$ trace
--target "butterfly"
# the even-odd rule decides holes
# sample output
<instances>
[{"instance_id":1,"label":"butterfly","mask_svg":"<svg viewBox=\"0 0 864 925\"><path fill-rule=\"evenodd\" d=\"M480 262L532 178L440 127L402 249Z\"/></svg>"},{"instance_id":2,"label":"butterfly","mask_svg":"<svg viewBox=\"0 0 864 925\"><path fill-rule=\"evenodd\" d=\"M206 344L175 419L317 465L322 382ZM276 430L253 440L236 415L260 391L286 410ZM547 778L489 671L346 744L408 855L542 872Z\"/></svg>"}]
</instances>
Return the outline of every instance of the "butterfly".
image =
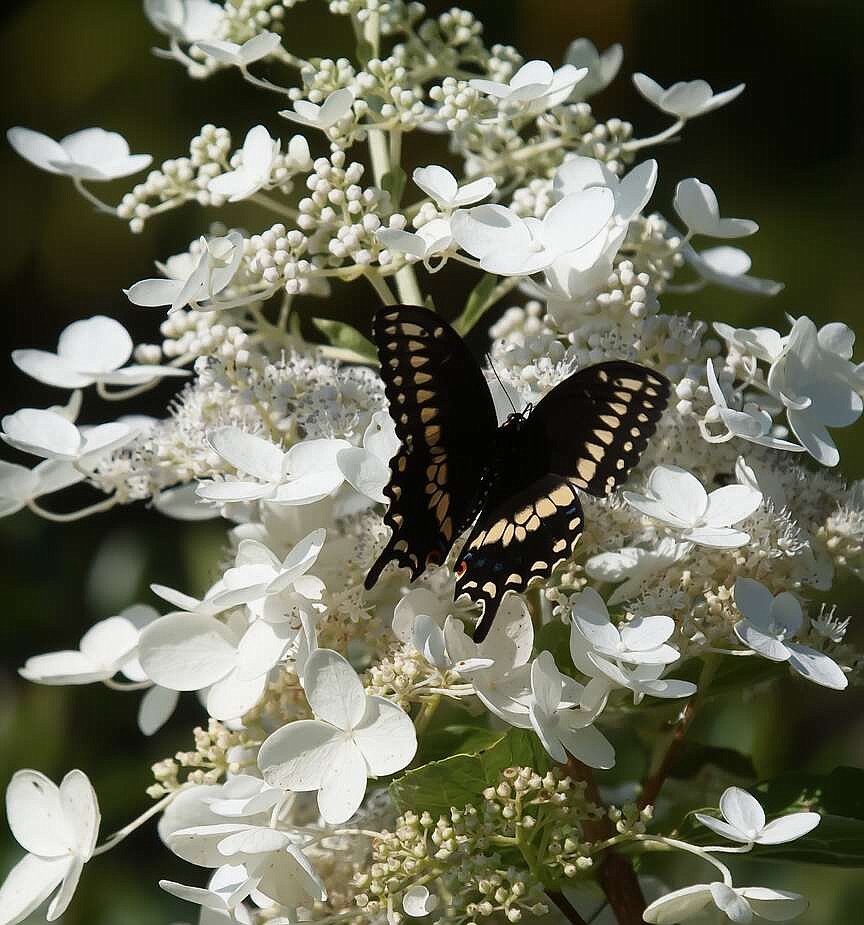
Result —
<instances>
[{"instance_id":1,"label":"butterfly","mask_svg":"<svg viewBox=\"0 0 864 925\"><path fill-rule=\"evenodd\" d=\"M500 427L483 371L460 336L437 313L422 307L401 305L381 308L372 321L389 410L402 446L390 462L391 478L384 492L390 504L383 520L393 533L366 577L365 588L371 589L390 560L410 569L413 582L430 566L442 565L455 541L471 527L455 566L455 598L466 595L483 608L474 636L476 643L484 639L506 592L524 592L534 580L548 578L556 566L571 556L583 531L584 516L579 491L605 498L623 482L646 446L667 403L670 387L665 376L627 360L602 363L578 370L549 391L532 410L512 413Z\"/></svg>"}]
</instances>

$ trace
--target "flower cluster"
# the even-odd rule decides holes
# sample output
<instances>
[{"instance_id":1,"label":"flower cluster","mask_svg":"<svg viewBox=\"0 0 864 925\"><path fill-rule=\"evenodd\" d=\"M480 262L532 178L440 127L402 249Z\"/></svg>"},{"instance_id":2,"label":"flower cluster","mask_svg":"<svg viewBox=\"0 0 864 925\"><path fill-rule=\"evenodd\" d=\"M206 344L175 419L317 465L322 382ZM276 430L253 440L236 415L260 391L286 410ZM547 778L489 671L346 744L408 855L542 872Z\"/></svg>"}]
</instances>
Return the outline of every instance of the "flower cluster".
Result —
<instances>
[{"instance_id":1,"label":"flower cluster","mask_svg":"<svg viewBox=\"0 0 864 925\"><path fill-rule=\"evenodd\" d=\"M139 501L177 520L220 519L226 537L209 588L151 587L154 598L100 620L74 649L30 657L19 672L29 682L141 691L138 726L148 736L168 722L182 693L195 693L208 722L194 731L194 748L154 764L153 807L98 846L99 804L85 774L72 770L58 787L34 770L19 771L7 788L8 823L26 854L0 887L0 925L20 923L52 895L48 920L63 915L85 864L161 812L158 832L170 852L209 873L194 885L162 880L162 889L203 909L201 922L401 922L406 915L469 925L491 916L513 922L557 908L576 920L562 886L599 882L615 915L640 907L645 922L682 922L714 906L733 922L791 919L808 905L798 894L738 885L717 853L760 851L805 837L821 821L818 811L781 812L769 822L758 799L722 773L692 781L690 807L718 802L722 815L671 816L661 792L695 715L731 669L753 669L742 685L782 676L838 692L864 677L864 660L845 637L849 621L820 601L839 575L864 575L864 488L833 473L840 455L830 431L852 425L864 411L864 365L854 363L854 335L846 325L790 317L789 330L745 329L664 312L664 293L717 287L775 296L781 284L751 275L747 252L724 242L756 233L756 222L724 215L714 189L694 177L680 180L670 203L654 201L659 164L640 153L679 137L688 122L734 101L744 86L717 92L700 79L663 87L642 73L632 77L640 96L674 121L665 131L643 138L631 122L594 113L589 99L617 76L623 51L576 39L559 66L484 41L482 25L463 9L429 19L422 4L400 0L331 0L334 28L354 29L356 57L304 60L287 47L304 14L299 0L144 0L145 15L169 43L161 52L201 80L224 68L281 100L271 124L250 126L241 145L216 124L204 124L184 155L165 161L111 205L91 188L147 170L152 162L116 134L94 127L55 141L29 128L8 131L14 150L136 233L187 202L214 210L241 199L262 213L256 228L229 228L213 213L199 237L124 292L132 307L159 313L152 343L135 344L121 323L102 316L73 321L50 350L20 347L11 356L21 373L65 392L63 405L18 410L2 419L2 441L38 463L0 462L0 515L23 511L61 523ZM646 365L671 380L670 406L626 486L602 499L584 495L585 535L543 585L506 597L485 640L470 638L477 608L452 597L457 578L451 556L413 582L389 566L371 591L363 582L386 541L385 493L400 440L366 330L377 305L426 304L422 281L456 262L479 277L453 327L461 334L485 324L490 335L488 381L499 417L529 408L572 373L599 361L624 359ZM715 879L643 900L632 856L657 849L688 852L714 868ZM179 388L163 418L128 415L93 424L82 409L86 389L109 401L130 399L168 380ZM453 157L449 165L402 163L403 137L413 132L446 134ZM356 285L351 317L327 318L332 283ZM60 513L44 500L74 486L95 495L88 507ZM635 749L651 739L653 756L617 767L622 728ZM738 846L707 846L704 828Z\"/></svg>"}]
</instances>

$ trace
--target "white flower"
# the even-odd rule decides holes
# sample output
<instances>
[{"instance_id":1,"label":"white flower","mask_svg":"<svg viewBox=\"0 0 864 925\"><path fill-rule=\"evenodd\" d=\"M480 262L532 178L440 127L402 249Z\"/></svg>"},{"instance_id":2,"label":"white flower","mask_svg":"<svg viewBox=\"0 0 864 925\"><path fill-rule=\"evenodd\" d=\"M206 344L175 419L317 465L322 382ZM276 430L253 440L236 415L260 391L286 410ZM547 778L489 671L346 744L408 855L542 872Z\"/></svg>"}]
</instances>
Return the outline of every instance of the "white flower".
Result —
<instances>
[{"instance_id":1,"label":"white flower","mask_svg":"<svg viewBox=\"0 0 864 925\"><path fill-rule=\"evenodd\" d=\"M82 388L98 382L111 385L138 385L163 377L189 375L185 370L167 366L135 365L122 368L132 354L133 342L122 324L106 316L95 316L88 319L73 322L64 329L60 336L56 353L33 349L20 349L12 352L12 360L18 368L42 383L70 389Z\"/></svg>"},{"instance_id":2,"label":"white flower","mask_svg":"<svg viewBox=\"0 0 864 925\"><path fill-rule=\"evenodd\" d=\"M679 250L686 261L705 282L726 287L733 290L769 296L777 295L783 288L783 284L773 280L755 277L747 274L752 264L748 254L739 248L723 245L697 252L689 242L684 242Z\"/></svg>"},{"instance_id":3,"label":"white flower","mask_svg":"<svg viewBox=\"0 0 864 925\"><path fill-rule=\"evenodd\" d=\"M91 427L79 428L60 413L51 410L27 409L20 410L2 419L3 432L0 437L11 446L24 452L48 459L64 460L86 466L122 447L136 436L136 430L122 423L114 422Z\"/></svg>"},{"instance_id":4,"label":"white flower","mask_svg":"<svg viewBox=\"0 0 864 925\"><path fill-rule=\"evenodd\" d=\"M825 466L837 466L840 454L826 428L849 426L860 418L864 404L860 393L864 388L864 372L850 362L855 334L844 324L827 325L817 332L815 324L805 315L795 321L779 355L775 358L769 371L767 383L771 392L783 401L791 429L810 454Z\"/></svg>"},{"instance_id":5,"label":"white flower","mask_svg":"<svg viewBox=\"0 0 864 925\"><path fill-rule=\"evenodd\" d=\"M238 618L226 624L208 614L171 613L151 623L140 635L138 648L139 660L146 676L162 687L175 691L197 691L207 689L206 703L208 712L215 718L226 720L237 719L254 707L265 690L269 667L256 677L243 678L245 663L241 660L240 645L247 628L246 623Z\"/></svg>"},{"instance_id":6,"label":"white flower","mask_svg":"<svg viewBox=\"0 0 864 925\"><path fill-rule=\"evenodd\" d=\"M100 815L97 797L86 775L78 769L69 772L58 787L40 772L28 769L19 771L12 777L6 792L6 816L12 835L28 853L10 871L0 889L0 925L15 925L27 918L60 886L45 915L48 921L55 921L65 912L72 898L85 864L92 857L98 836Z\"/></svg>"},{"instance_id":7,"label":"white flower","mask_svg":"<svg viewBox=\"0 0 864 925\"><path fill-rule=\"evenodd\" d=\"M64 650L31 657L19 671L22 677L32 682L49 685L86 684L110 679L134 658L139 635L139 626L130 618L138 608L130 608L131 613L124 612L101 621L92 626L81 639L78 650Z\"/></svg>"},{"instance_id":8,"label":"white flower","mask_svg":"<svg viewBox=\"0 0 864 925\"><path fill-rule=\"evenodd\" d=\"M716 195L711 187L695 178L689 178L679 182L676 188L673 204L676 211L683 221L691 235L700 234L718 238L733 238L751 235L758 231L758 224L751 220L720 217L719 205Z\"/></svg>"},{"instance_id":9,"label":"white flower","mask_svg":"<svg viewBox=\"0 0 864 925\"><path fill-rule=\"evenodd\" d=\"M237 774L226 779L221 785L219 796L205 797L204 801L212 813L227 818L247 818L271 811L274 806L283 799L284 793L277 788L271 788L261 778L247 774Z\"/></svg>"},{"instance_id":10,"label":"white flower","mask_svg":"<svg viewBox=\"0 0 864 925\"><path fill-rule=\"evenodd\" d=\"M773 329L764 327L759 327L751 329L736 328L721 322L716 322L713 327L717 333L726 340L729 345L745 356L751 356L758 360L762 360L771 363L781 355L786 339ZM748 367L751 372L755 370L755 363Z\"/></svg>"},{"instance_id":11,"label":"white flower","mask_svg":"<svg viewBox=\"0 0 864 925\"><path fill-rule=\"evenodd\" d=\"M435 165L415 168L412 176L414 183L436 202L439 208L444 211L465 207L480 201L493 193L496 187L495 180L490 177L484 177L473 180L460 187L456 178L450 171L443 167Z\"/></svg>"},{"instance_id":12,"label":"white flower","mask_svg":"<svg viewBox=\"0 0 864 925\"><path fill-rule=\"evenodd\" d=\"M736 888L718 881L710 884L697 884L670 893L651 903L643 914L643 920L654 925L673 925L701 915L713 904L731 921L743 925L752 922L754 918L774 922L792 920L807 910L808 901L800 894L761 887Z\"/></svg>"},{"instance_id":13,"label":"white flower","mask_svg":"<svg viewBox=\"0 0 864 925\"><path fill-rule=\"evenodd\" d=\"M174 38L188 43L215 38L224 17L224 11L221 5L207 0L144 0L144 11L148 18L156 29Z\"/></svg>"},{"instance_id":14,"label":"white flower","mask_svg":"<svg viewBox=\"0 0 864 925\"><path fill-rule=\"evenodd\" d=\"M229 604L221 605L214 602L214 597L225 589L224 581L220 579L210 587L202 598L196 598L169 587L154 583L150 585L151 591L163 600L173 605L179 610L190 613L197 613L214 616L233 605Z\"/></svg>"},{"instance_id":15,"label":"white flower","mask_svg":"<svg viewBox=\"0 0 864 925\"><path fill-rule=\"evenodd\" d=\"M848 681L840 666L826 654L793 640L801 630L804 620L802 609L796 597L789 592L782 592L775 596L763 585L754 579L738 578L735 583L734 592L735 605L745 618L734 625L735 634L744 645L772 661L787 662L794 671L817 684L837 690L846 689Z\"/></svg>"},{"instance_id":16,"label":"white flower","mask_svg":"<svg viewBox=\"0 0 864 925\"><path fill-rule=\"evenodd\" d=\"M303 683L308 702L316 718L288 723L267 738L259 751L259 766L267 783L291 791L318 791L318 805L322 816L329 824L342 824L356 812L364 798L367 777L391 774L405 767L415 756L417 741L413 724L406 713L385 698L367 695L354 669L341 655L329 649L317 649L307 659Z\"/></svg>"},{"instance_id":17,"label":"white flower","mask_svg":"<svg viewBox=\"0 0 864 925\"><path fill-rule=\"evenodd\" d=\"M718 108L735 99L745 89L743 83L727 90L716 94L708 83L702 80L679 82L665 89L645 74L635 73L632 79L636 88L644 98L661 110L682 119L692 118L703 115Z\"/></svg>"},{"instance_id":18,"label":"white flower","mask_svg":"<svg viewBox=\"0 0 864 925\"><path fill-rule=\"evenodd\" d=\"M84 180L107 181L128 176L147 168L153 159L150 155L131 155L128 143L120 134L99 128L85 129L62 138L59 143L42 133L22 127L8 129L7 136L10 144L18 154L39 168L51 173L64 175Z\"/></svg>"},{"instance_id":19,"label":"white flower","mask_svg":"<svg viewBox=\"0 0 864 925\"><path fill-rule=\"evenodd\" d=\"M364 433L362 447L349 447L339 450L336 458L337 464L345 479L359 493L377 502L386 503L387 499L383 492L390 479L389 461L399 449L400 441L396 435L395 424L387 411L378 411L373 414L371 420Z\"/></svg>"},{"instance_id":20,"label":"white flower","mask_svg":"<svg viewBox=\"0 0 864 925\"><path fill-rule=\"evenodd\" d=\"M280 115L299 124L325 131L333 126L348 115L352 110L355 98L353 93L348 87L332 91L320 106L306 100L294 100L293 109L280 111Z\"/></svg>"},{"instance_id":21,"label":"white flower","mask_svg":"<svg viewBox=\"0 0 864 925\"><path fill-rule=\"evenodd\" d=\"M352 446L346 440L325 438L304 440L294 445L286 452L268 440L242 431L235 427L223 427L210 432L208 439L211 446L222 458L241 473L258 481L247 480L201 481L197 491L200 498L217 502L242 502L256 500L268 500L284 504L305 504L327 497L343 484L345 478L337 462L339 452Z\"/></svg>"},{"instance_id":22,"label":"white flower","mask_svg":"<svg viewBox=\"0 0 864 925\"><path fill-rule=\"evenodd\" d=\"M420 885L415 885L405 891L402 903L405 913L412 917L423 917L434 911L438 906L439 900L437 895L430 893L427 887Z\"/></svg>"},{"instance_id":23,"label":"white flower","mask_svg":"<svg viewBox=\"0 0 864 925\"><path fill-rule=\"evenodd\" d=\"M681 539L709 547L734 548L747 544L751 538L748 533L733 529L734 525L752 515L762 503L762 494L748 485L727 485L708 493L700 481L691 473L676 466L661 465L654 468L648 478L646 495L625 491L622 496L630 505L641 513L681 532Z\"/></svg>"},{"instance_id":24,"label":"white flower","mask_svg":"<svg viewBox=\"0 0 864 925\"><path fill-rule=\"evenodd\" d=\"M281 39L278 34L264 31L255 35L241 45L230 41L197 41L197 47L204 53L222 64L235 66L242 69L255 62L270 56L281 45Z\"/></svg>"},{"instance_id":25,"label":"white flower","mask_svg":"<svg viewBox=\"0 0 864 925\"><path fill-rule=\"evenodd\" d=\"M588 559L585 565L586 573L593 579L606 582L622 582L608 598L606 603L613 606L634 597L640 592L643 582L684 558L693 548L693 543L681 543L670 537L661 537L653 548L624 547L616 551L597 554Z\"/></svg>"},{"instance_id":26,"label":"white flower","mask_svg":"<svg viewBox=\"0 0 864 925\"><path fill-rule=\"evenodd\" d=\"M189 482L159 493L153 500L153 507L161 513L170 518L187 521L199 521L213 519L219 516L218 511L198 497L196 493L197 486L195 482Z\"/></svg>"},{"instance_id":27,"label":"white flower","mask_svg":"<svg viewBox=\"0 0 864 925\"><path fill-rule=\"evenodd\" d=\"M323 901L327 896L323 884L300 848L295 845L289 833L263 826L238 823L194 826L173 831L167 837L167 844L176 855L193 864L217 869L206 890L169 881L160 881L160 886L174 896L219 911L232 912L249 896L261 908L276 904L292 910L313 900Z\"/></svg>"},{"instance_id":28,"label":"white flower","mask_svg":"<svg viewBox=\"0 0 864 925\"><path fill-rule=\"evenodd\" d=\"M820 814L812 812L798 812L785 815L767 824L765 813L758 800L746 791L736 787L729 787L722 794L719 805L723 820L701 813L695 813L695 818L718 835L743 844L777 845L798 839L814 829L821 821Z\"/></svg>"},{"instance_id":29,"label":"white flower","mask_svg":"<svg viewBox=\"0 0 864 925\"><path fill-rule=\"evenodd\" d=\"M508 208L498 205L484 205L454 213L451 224L453 236L463 249L479 259L483 270L501 275L531 275L552 265L556 259L579 249L595 239L605 230L614 210L614 195L608 188L598 187L567 195L548 210L542 220L521 218Z\"/></svg>"},{"instance_id":30,"label":"white flower","mask_svg":"<svg viewBox=\"0 0 864 925\"><path fill-rule=\"evenodd\" d=\"M754 402L745 403L741 410L731 409L720 386L712 360L708 358L706 369L708 385L714 404L706 415L705 424L719 420L726 427L726 433L714 436L709 433L705 427L700 424L701 432L707 441L718 443L737 437L761 446L794 452L804 452L804 447L773 435L774 421L770 414Z\"/></svg>"},{"instance_id":31,"label":"white flower","mask_svg":"<svg viewBox=\"0 0 864 925\"><path fill-rule=\"evenodd\" d=\"M557 197L564 197L590 189L607 188L614 197L613 213L606 228L585 244L558 257L545 270L544 284L532 283L531 287L540 297L559 302L567 302L584 297L606 283L613 267L613 260L625 238L629 224L644 208L653 192L657 177L657 161L649 160L633 169L621 180L601 162L593 158L577 156L566 161L557 171L553 181L553 190Z\"/></svg>"},{"instance_id":32,"label":"white flower","mask_svg":"<svg viewBox=\"0 0 864 925\"><path fill-rule=\"evenodd\" d=\"M376 232L376 236L385 247L394 251L411 255L427 262L433 257L448 251L453 242L451 223L449 219L439 218L428 222L415 232L392 228L383 228Z\"/></svg>"},{"instance_id":33,"label":"white flower","mask_svg":"<svg viewBox=\"0 0 864 925\"><path fill-rule=\"evenodd\" d=\"M31 469L4 461L0 461L0 517L10 515L25 507L29 502L80 482L85 478L84 473L77 470L68 461L52 459L47 459Z\"/></svg>"},{"instance_id":34,"label":"white flower","mask_svg":"<svg viewBox=\"0 0 864 925\"><path fill-rule=\"evenodd\" d=\"M610 660L636 664L668 665L680 659L679 651L666 643L675 631L675 622L669 617L660 615L636 618L617 627L611 622L606 604L595 589L588 588L573 598L571 631L581 633L593 652Z\"/></svg>"},{"instance_id":35,"label":"white flower","mask_svg":"<svg viewBox=\"0 0 864 925\"><path fill-rule=\"evenodd\" d=\"M515 594L505 598L488 634L481 644L476 643L465 633L462 621L449 616L444 623L444 635L447 657L454 670L470 681L478 698L490 711L500 716L512 706L514 694L526 687L534 639L533 622L524 600Z\"/></svg>"},{"instance_id":36,"label":"white flower","mask_svg":"<svg viewBox=\"0 0 864 925\"><path fill-rule=\"evenodd\" d=\"M536 115L564 102L568 98L576 84L588 74L588 68L576 68L568 63L555 70L546 61L532 60L520 67L507 84L485 79L473 79L468 82L470 87L492 98L503 109L512 109L521 114Z\"/></svg>"},{"instance_id":37,"label":"white flower","mask_svg":"<svg viewBox=\"0 0 864 925\"><path fill-rule=\"evenodd\" d=\"M614 749L604 735L592 725L605 704L605 697L601 697L592 703L587 702L587 689L559 671L550 652L543 651L531 664L531 698L528 705L530 723L546 750L555 761L566 762L569 754L591 767L605 769L614 766L615 758Z\"/></svg>"},{"instance_id":38,"label":"white flower","mask_svg":"<svg viewBox=\"0 0 864 925\"><path fill-rule=\"evenodd\" d=\"M219 307L216 297L228 287L236 275L243 255L243 236L235 230L224 237L200 238L200 255L192 267L184 266L185 275L177 278L142 280L132 285L125 293L130 302L141 307L158 307L169 306L169 312L174 312L190 304L201 310Z\"/></svg>"},{"instance_id":39,"label":"white flower","mask_svg":"<svg viewBox=\"0 0 864 925\"><path fill-rule=\"evenodd\" d=\"M617 43L612 45L601 54L592 42L586 38L579 38L570 43L565 54L565 63L580 69L587 68L588 73L577 83L569 98L570 102L582 101L598 93L611 83L619 71L623 57L623 50L621 45Z\"/></svg>"},{"instance_id":40,"label":"white flower","mask_svg":"<svg viewBox=\"0 0 864 925\"><path fill-rule=\"evenodd\" d=\"M247 132L242 150L242 163L238 168L218 175L209 181L208 188L211 192L224 197L230 202L246 199L270 184L273 165L280 151L281 141L272 139L265 125L257 125Z\"/></svg>"}]
</instances>

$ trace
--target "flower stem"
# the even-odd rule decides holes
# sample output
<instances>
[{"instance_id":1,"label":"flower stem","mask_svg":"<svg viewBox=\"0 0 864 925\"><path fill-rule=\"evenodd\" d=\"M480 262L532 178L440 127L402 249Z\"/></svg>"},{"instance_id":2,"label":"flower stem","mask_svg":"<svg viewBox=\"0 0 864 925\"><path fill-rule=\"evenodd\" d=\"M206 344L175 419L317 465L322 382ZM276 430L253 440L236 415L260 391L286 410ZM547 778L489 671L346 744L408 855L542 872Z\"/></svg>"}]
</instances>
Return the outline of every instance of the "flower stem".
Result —
<instances>
[{"instance_id":1,"label":"flower stem","mask_svg":"<svg viewBox=\"0 0 864 925\"><path fill-rule=\"evenodd\" d=\"M441 694L435 694L425 702L414 721L415 729L418 735L422 734L428 727L441 701Z\"/></svg>"},{"instance_id":2,"label":"flower stem","mask_svg":"<svg viewBox=\"0 0 864 925\"><path fill-rule=\"evenodd\" d=\"M639 809L654 804L675 762L682 747L687 733L697 712L704 700L705 692L719 665L718 657L709 655L705 658L698 682L698 691L685 707L672 733L671 738L656 768L644 782L638 802Z\"/></svg>"},{"instance_id":3,"label":"flower stem","mask_svg":"<svg viewBox=\"0 0 864 925\"><path fill-rule=\"evenodd\" d=\"M118 503L117 498L113 495L102 501L76 511L65 514L54 513L46 510L32 500L28 502L27 506L32 511L47 520L58 523L68 523L82 519L92 514L100 513L109 510Z\"/></svg>"},{"instance_id":4,"label":"flower stem","mask_svg":"<svg viewBox=\"0 0 864 925\"><path fill-rule=\"evenodd\" d=\"M116 209L109 206L101 200L94 194L84 186L81 178L75 177L73 180L73 184L78 193L84 197L89 202L100 212L104 214L109 214L116 217Z\"/></svg>"}]
</instances>

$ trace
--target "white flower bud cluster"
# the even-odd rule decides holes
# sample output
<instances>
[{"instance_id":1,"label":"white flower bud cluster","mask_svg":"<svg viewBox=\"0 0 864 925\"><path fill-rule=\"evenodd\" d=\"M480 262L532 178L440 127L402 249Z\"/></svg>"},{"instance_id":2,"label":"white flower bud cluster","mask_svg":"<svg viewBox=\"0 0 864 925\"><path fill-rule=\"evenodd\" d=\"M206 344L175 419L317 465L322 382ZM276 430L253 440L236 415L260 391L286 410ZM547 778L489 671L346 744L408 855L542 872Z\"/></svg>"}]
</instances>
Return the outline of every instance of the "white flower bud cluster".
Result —
<instances>
[{"instance_id":1,"label":"white flower bud cluster","mask_svg":"<svg viewBox=\"0 0 864 925\"><path fill-rule=\"evenodd\" d=\"M438 104L430 120L440 122L447 131L453 133L461 133L476 123L478 119L488 115L488 107L479 92L469 86L467 81L448 77L439 85L433 86L429 91L429 98Z\"/></svg>"},{"instance_id":2,"label":"white flower bud cluster","mask_svg":"<svg viewBox=\"0 0 864 925\"><path fill-rule=\"evenodd\" d=\"M344 58L332 59L324 58L302 65L300 73L303 84L302 88L291 87L287 96L292 100L307 99L316 104L321 104L331 92L338 89L354 87L357 75L351 60Z\"/></svg>"},{"instance_id":3,"label":"white flower bud cluster","mask_svg":"<svg viewBox=\"0 0 864 925\"><path fill-rule=\"evenodd\" d=\"M241 45L261 32L267 31L279 33L284 29L285 12L295 7L302 0L233 0L223 5L224 12L220 25L219 38Z\"/></svg>"},{"instance_id":4,"label":"white flower bud cluster","mask_svg":"<svg viewBox=\"0 0 864 925\"><path fill-rule=\"evenodd\" d=\"M287 229L283 223L277 223L262 233L253 235L244 242L244 249L249 258L248 267L250 275L258 278L268 287L281 286L290 296L310 292L315 284L311 277L316 265L309 257L310 238L299 229Z\"/></svg>"},{"instance_id":5,"label":"white flower bud cluster","mask_svg":"<svg viewBox=\"0 0 864 925\"><path fill-rule=\"evenodd\" d=\"M173 759L166 759L153 765L152 769L156 783L147 790L152 798L158 798L179 789L184 783L208 786L216 784L228 773L238 773L240 769L236 759L237 753L245 747L248 737L244 731L232 731L217 720L210 719L207 728L197 727L193 730L195 749L190 751L177 753ZM180 776L184 771L186 777L181 781Z\"/></svg>"},{"instance_id":6,"label":"white flower bud cluster","mask_svg":"<svg viewBox=\"0 0 864 925\"><path fill-rule=\"evenodd\" d=\"M384 59L371 59L366 65L365 69L357 74L356 84L362 94L371 97L379 97L382 101L380 108L376 113L382 122L404 131L411 131L424 122L428 114L427 109L423 102L423 92L417 85L411 85L412 76L395 56Z\"/></svg>"},{"instance_id":7,"label":"white flower bud cluster","mask_svg":"<svg viewBox=\"0 0 864 925\"><path fill-rule=\"evenodd\" d=\"M312 265L316 268L338 268L350 263L363 268L377 261L381 248L375 234L382 224L382 216L389 216L392 212L389 193L376 186L363 187L360 183L366 170L359 162L346 162L344 152L336 151L328 158L318 158L314 163L314 172L307 177L306 186L310 195L300 200L298 226L305 232L318 231ZM404 228L405 220L401 216L396 224Z\"/></svg>"},{"instance_id":8,"label":"white flower bud cluster","mask_svg":"<svg viewBox=\"0 0 864 925\"><path fill-rule=\"evenodd\" d=\"M208 188L209 181L228 168L227 158L232 146L231 133L226 129L207 123L190 142L190 156L170 159L163 162L158 170L151 170L145 181L136 185L123 196L116 210L117 217L128 222L132 233L142 232L146 222L152 215L170 210L193 200L201 205L218 207L224 204L224 197L210 192Z\"/></svg>"},{"instance_id":9,"label":"white flower bud cluster","mask_svg":"<svg viewBox=\"0 0 864 925\"><path fill-rule=\"evenodd\" d=\"M250 358L247 349L248 335L237 325L230 323L231 312L206 312L194 310L180 310L168 316L160 325L160 331L164 338L160 352L167 358L212 356L243 365L242 360Z\"/></svg>"}]
</instances>

